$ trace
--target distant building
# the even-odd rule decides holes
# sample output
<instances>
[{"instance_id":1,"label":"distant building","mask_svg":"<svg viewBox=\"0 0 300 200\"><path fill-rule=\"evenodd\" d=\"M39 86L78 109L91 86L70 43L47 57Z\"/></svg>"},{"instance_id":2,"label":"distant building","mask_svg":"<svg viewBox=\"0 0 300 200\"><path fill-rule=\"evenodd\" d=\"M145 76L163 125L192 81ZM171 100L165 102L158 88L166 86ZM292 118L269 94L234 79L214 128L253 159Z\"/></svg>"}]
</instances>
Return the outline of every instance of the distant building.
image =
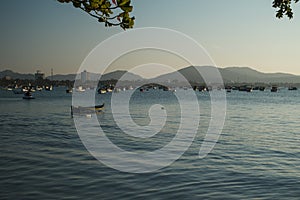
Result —
<instances>
[{"instance_id":1,"label":"distant building","mask_svg":"<svg viewBox=\"0 0 300 200\"><path fill-rule=\"evenodd\" d=\"M84 83L90 80L89 77L90 79L89 75L89 71L88 73L85 69L82 73L81 71L81 82Z\"/></svg>"},{"instance_id":2,"label":"distant building","mask_svg":"<svg viewBox=\"0 0 300 200\"><path fill-rule=\"evenodd\" d=\"M43 80L45 78L45 74L43 73L39 70L37 70L37 72L33 75L35 76L35 80Z\"/></svg>"},{"instance_id":3,"label":"distant building","mask_svg":"<svg viewBox=\"0 0 300 200\"><path fill-rule=\"evenodd\" d=\"M7 75L3 78L6 80L11 80L12 79L11 76L7 76Z\"/></svg>"}]
</instances>

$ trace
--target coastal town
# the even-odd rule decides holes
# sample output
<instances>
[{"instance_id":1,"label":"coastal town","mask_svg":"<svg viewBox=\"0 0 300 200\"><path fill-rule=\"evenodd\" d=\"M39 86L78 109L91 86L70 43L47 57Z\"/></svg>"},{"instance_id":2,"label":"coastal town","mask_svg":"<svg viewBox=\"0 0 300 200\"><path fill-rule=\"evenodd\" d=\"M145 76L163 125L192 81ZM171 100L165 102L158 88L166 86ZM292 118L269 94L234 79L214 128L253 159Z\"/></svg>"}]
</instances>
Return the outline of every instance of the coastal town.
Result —
<instances>
[{"instance_id":1,"label":"coastal town","mask_svg":"<svg viewBox=\"0 0 300 200\"><path fill-rule=\"evenodd\" d=\"M257 91L266 91L277 92L281 89L285 89L293 91L298 89L300 83L276 82L278 83L258 82L250 82L243 81L235 82L231 81L224 82L224 86L216 85L208 85L201 81L197 82L193 80L189 80L189 85L181 83L177 80L168 79L167 81L157 83L153 79L147 80L140 77L133 80L122 80L120 85L118 81L121 77L121 75L114 72L110 73L110 76L103 79L105 75L98 79L97 75L89 72L85 70L71 80L61 78L61 81L54 77L52 68L51 70L51 76L45 77L45 74L39 70L34 73L31 79L15 78L7 75L0 78L0 84L1 90L7 90L12 92L15 94L23 94L29 91L34 92L45 90L46 91L51 91L58 87L65 87L66 93L72 93L74 90L78 92L85 92L86 90L95 89L95 84L98 93L103 94L113 92L117 92L134 89L138 88L140 92L145 92L151 89L160 89L166 91L176 91L176 89L192 89L195 91L204 92L208 92L212 90L219 90L223 89L227 92L236 91L248 92ZM123 74L127 72L124 71Z\"/></svg>"}]
</instances>

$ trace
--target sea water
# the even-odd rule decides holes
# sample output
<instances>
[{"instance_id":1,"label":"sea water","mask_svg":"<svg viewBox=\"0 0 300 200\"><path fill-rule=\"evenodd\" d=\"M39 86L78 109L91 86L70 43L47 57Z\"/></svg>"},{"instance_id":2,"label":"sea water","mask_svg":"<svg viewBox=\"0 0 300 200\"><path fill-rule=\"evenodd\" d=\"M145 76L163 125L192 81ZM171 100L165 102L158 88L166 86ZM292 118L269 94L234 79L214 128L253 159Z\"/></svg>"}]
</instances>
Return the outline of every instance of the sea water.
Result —
<instances>
[{"instance_id":1,"label":"sea water","mask_svg":"<svg viewBox=\"0 0 300 200\"><path fill-rule=\"evenodd\" d=\"M122 172L107 166L99 161L89 153L81 141L74 124L74 119L70 114L70 107L72 103L72 94L65 94L65 88L54 88L53 91L34 92L35 100L23 100L21 95L16 95L9 91L0 91L0 199L300 199L300 117L299 113L300 103L300 91L289 91L283 88L276 93L256 91L250 93L234 91L227 93L227 104L226 119L222 134L214 148L207 157L200 159L198 153L209 125L211 104L208 92L196 92L200 110L200 122L196 137L190 147L180 158L170 165L153 172L141 174ZM134 122L142 127L150 123L148 112L152 105L159 104L167 113L166 123L161 132L150 138L134 138L123 133L116 123L111 108L110 100L112 94L95 94L97 104L105 103L105 111L96 117L107 136L114 144L127 151L140 152L149 152L160 148L169 143L176 134L180 123L180 107L175 94L170 91L149 90L144 92L136 91L130 101L130 114Z\"/></svg>"}]
</instances>

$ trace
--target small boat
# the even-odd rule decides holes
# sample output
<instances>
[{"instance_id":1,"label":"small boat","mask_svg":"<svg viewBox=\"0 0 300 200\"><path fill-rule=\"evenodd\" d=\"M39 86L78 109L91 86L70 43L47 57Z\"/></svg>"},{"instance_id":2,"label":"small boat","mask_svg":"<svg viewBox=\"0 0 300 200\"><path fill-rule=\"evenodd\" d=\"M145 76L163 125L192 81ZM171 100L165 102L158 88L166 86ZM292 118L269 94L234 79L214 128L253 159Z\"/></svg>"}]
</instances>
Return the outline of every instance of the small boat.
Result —
<instances>
[{"instance_id":1,"label":"small boat","mask_svg":"<svg viewBox=\"0 0 300 200\"><path fill-rule=\"evenodd\" d=\"M98 94L103 94L107 93L107 90L103 88L99 88L101 89L98 89Z\"/></svg>"},{"instance_id":2,"label":"small boat","mask_svg":"<svg viewBox=\"0 0 300 200\"><path fill-rule=\"evenodd\" d=\"M262 87L259 87L260 92L261 91L265 91L265 87L264 86L260 86Z\"/></svg>"},{"instance_id":3,"label":"small boat","mask_svg":"<svg viewBox=\"0 0 300 200\"><path fill-rule=\"evenodd\" d=\"M108 88L105 90L109 93L113 92L113 89L112 88Z\"/></svg>"},{"instance_id":4,"label":"small boat","mask_svg":"<svg viewBox=\"0 0 300 200\"><path fill-rule=\"evenodd\" d=\"M86 91L85 88L82 87L82 86L78 86L80 87L76 88L76 92L85 92Z\"/></svg>"},{"instance_id":5,"label":"small boat","mask_svg":"<svg viewBox=\"0 0 300 200\"><path fill-rule=\"evenodd\" d=\"M72 88L68 88L67 90L66 88L66 93L72 93L73 92Z\"/></svg>"},{"instance_id":6,"label":"small boat","mask_svg":"<svg viewBox=\"0 0 300 200\"><path fill-rule=\"evenodd\" d=\"M245 86L241 86L239 89L239 91L250 92L254 91L252 90L254 89L250 86L244 85Z\"/></svg>"},{"instance_id":7,"label":"small boat","mask_svg":"<svg viewBox=\"0 0 300 200\"><path fill-rule=\"evenodd\" d=\"M25 93L29 91L29 88L27 87L23 87L22 89L23 93Z\"/></svg>"},{"instance_id":8,"label":"small boat","mask_svg":"<svg viewBox=\"0 0 300 200\"><path fill-rule=\"evenodd\" d=\"M39 86L36 86L36 90L38 91L42 91L43 88Z\"/></svg>"},{"instance_id":9,"label":"small boat","mask_svg":"<svg viewBox=\"0 0 300 200\"><path fill-rule=\"evenodd\" d=\"M231 93L232 87L230 86L226 86L225 89L227 93Z\"/></svg>"},{"instance_id":10,"label":"small boat","mask_svg":"<svg viewBox=\"0 0 300 200\"><path fill-rule=\"evenodd\" d=\"M96 113L97 114L101 113L104 109L104 103L100 105L91 106L87 107L77 106L71 106L71 115L73 116L75 114L79 114L77 115L84 114L84 115Z\"/></svg>"},{"instance_id":11,"label":"small boat","mask_svg":"<svg viewBox=\"0 0 300 200\"><path fill-rule=\"evenodd\" d=\"M45 90L48 91L52 91L53 90L53 86L52 85L50 86L45 86Z\"/></svg>"},{"instance_id":12,"label":"small boat","mask_svg":"<svg viewBox=\"0 0 300 200\"><path fill-rule=\"evenodd\" d=\"M206 92L210 90L205 86L200 86L196 88L200 91L198 92Z\"/></svg>"},{"instance_id":13,"label":"small boat","mask_svg":"<svg viewBox=\"0 0 300 200\"><path fill-rule=\"evenodd\" d=\"M35 99L35 96L34 98L29 90L28 92L24 93L23 99L28 99L26 100Z\"/></svg>"},{"instance_id":14,"label":"small boat","mask_svg":"<svg viewBox=\"0 0 300 200\"><path fill-rule=\"evenodd\" d=\"M297 90L297 87L289 87L288 90Z\"/></svg>"},{"instance_id":15,"label":"small boat","mask_svg":"<svg viewBox=\"0 0 300 200\"><path fill-rule=\"evenodd\" d=\"M129 86L128 89L129 90L133 90L134 89L133 86Z\"/></svg>"},{"instance_id":16,"label":"small boat","mask_svg":"<svg viewBox=\"0 0 300 200\"><path fill-rule=\"evenodd\" d=\"M254 90L250 87L248 87L247 89L246 87L246 92L252 92Z\"/></svg>"},{"instance_id":17,"label":"small boat","mask_svg":"<svg viewBox=\"0 0 300 200\"><path fill-rule=\"evenodd\" d=\"M278 91L278 87L276 86L272 86L271 91L272 92L277 92Z\"/></svg>"}]
</instances>

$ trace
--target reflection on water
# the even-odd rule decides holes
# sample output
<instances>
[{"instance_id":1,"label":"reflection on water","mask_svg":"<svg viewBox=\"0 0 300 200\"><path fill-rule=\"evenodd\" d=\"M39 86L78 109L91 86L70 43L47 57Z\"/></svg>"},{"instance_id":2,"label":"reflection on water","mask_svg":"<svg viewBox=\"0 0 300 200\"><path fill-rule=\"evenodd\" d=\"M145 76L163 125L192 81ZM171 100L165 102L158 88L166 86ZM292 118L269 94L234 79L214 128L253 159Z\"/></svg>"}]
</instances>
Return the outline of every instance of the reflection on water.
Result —
<instances>
[{"instance_id":1,"label":"reflection on water","mask_svg":"<svg viewBox=\"0 0 300 200\"><path fill-rule=\"evenodd\" d=\"M153 173L145 174L134 174L119 172L100 163L88 153L81 142L74 126L74 122L70 115L71 95L65 93L64 88L50 92L36 93L36 99L31 101L22 100L22 96L14 95L6 91L1 91L0 100L1 119L0 126L0 177L1 199L143 199L247 199L251 198L264 199L298 199L300 195L300 128L299 121L300 91L281 90L277 93L261 92L244 93L235 91L227 95L227 116L223 133L213 151L204 159L198 159L199 148L207 130L210 115L210 99L207 93L201 93L197 94L200 103L201 121L196 139L184 155L170 166ZM163 104L168 114L166 125L160 133L151 138L142 139L129 136L123 133L115 124L110 109L109 94L97 95L97 101L106 103L106 110L104 114L97 116L102 128L113 143L128 151L152 151L160 148L171 140L178 129L178 125L180 112L177 100L171 93L161 93L148 91L148 93L136 93L130 103L130 111L133 119L137 124L146 125L149 121L148 110L152 104Z\"/></svg>"}]
</instances>

